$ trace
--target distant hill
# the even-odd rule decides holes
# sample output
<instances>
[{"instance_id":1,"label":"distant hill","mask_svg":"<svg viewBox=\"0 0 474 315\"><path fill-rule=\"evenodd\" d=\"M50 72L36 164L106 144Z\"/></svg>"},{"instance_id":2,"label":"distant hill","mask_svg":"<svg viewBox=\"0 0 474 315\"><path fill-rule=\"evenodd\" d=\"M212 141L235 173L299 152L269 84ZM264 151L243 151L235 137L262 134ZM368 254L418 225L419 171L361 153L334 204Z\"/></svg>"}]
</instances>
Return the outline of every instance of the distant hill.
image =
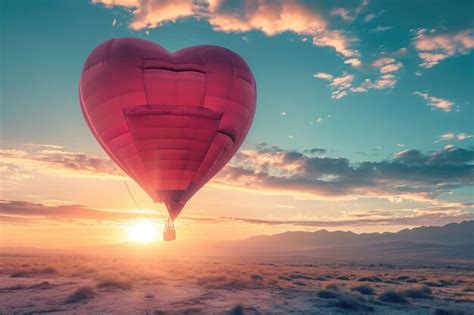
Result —
<instances>
[{"instance_id":1,"label":"distant hill","mask_svg":"<svg viewBox=\"0 0 474 315\"><path fill-rule=\"evenodd\" d=\"M351 232L336 231L332 232L323 230L312 232L288 232L266 236L255 236L242 241L235 241L234 243L249 250L260 250L264 248L269 251L276 251L292 249L295 250L304 250L322 247L363 245L380 243L397 242L403 241L417 243L429 243L441 245L474 245L474 221L464 221L460 223L453 223L439 227L419 227L411 229L405 229L395 233L366 233L358 234Z\"/></svg>"},{"instance_id":2,"label":"distant hill","mask_svg":"<svg viewBox=\"0 0 474 315\"><path fill-rule=\"evenodd\" d=\"M324 230L312 232L288 232L272 235L256 236L242 240L217 242L194 240L181 240L140 245L131 243L98 246L76 249L76 253L82 252L93 253L100 255L133 255L137 257L188 257L192 256L205 257L225 257L243 259L262 257L300 262L307 260L323 262L384 262L421 264L426 263L439 263L458 264L474 266L474 221L465 221L460 223L454 223L439 227L421 227L410 229L405 229L395 233L366 233L358 234L351 232L336 231L332 232ZM1 253L9 252L24 253L29 252L26 248L19 250L2 248ZM58 250L47 250L48 253L62 253ZM40 249L32 249L33 253Z\"/></svg>"}]
</instances>

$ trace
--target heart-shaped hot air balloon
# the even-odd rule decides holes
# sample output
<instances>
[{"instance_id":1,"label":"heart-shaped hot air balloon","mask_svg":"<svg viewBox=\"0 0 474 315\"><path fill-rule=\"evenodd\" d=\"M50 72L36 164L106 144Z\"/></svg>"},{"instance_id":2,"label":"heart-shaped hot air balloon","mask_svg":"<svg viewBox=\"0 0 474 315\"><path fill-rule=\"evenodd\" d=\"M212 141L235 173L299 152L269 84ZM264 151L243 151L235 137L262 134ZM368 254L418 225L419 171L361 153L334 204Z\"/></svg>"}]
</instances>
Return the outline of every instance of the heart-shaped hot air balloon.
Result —
<instances>
[{"instance_id":1,"label":"heart-shaped hot air balloon","mask_svg":"<svg viewBox=\"0 0 474 315\"><path fill-rule=\"evenodd\" d=\"M239 148L247 134L252 123L256 106L256 82L245 61L235 53L227 49L215 46L198 46L186 48L172 53L152 42L135 38L120 38L106 41L94 49L84 63L79 88L80 101L83 114L92 132L108 155L156 201L165 203L172 221L178 216L187 201L225 165Z\"/></svg>"}]
</instances>

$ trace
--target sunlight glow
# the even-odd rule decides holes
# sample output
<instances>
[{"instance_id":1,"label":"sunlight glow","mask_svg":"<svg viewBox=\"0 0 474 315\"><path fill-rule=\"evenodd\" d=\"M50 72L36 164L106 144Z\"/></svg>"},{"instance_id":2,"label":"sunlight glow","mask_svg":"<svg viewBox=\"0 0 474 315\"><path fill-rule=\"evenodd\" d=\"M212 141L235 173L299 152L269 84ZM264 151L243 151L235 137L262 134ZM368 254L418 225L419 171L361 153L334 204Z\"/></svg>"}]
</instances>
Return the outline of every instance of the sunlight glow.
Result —
<instances>
[{"instance_id":1,"label":"sunlight glow","mask_svg":"<svg viewBox=\"0 0 474 315\"><path fill-rule=\"evenodd\" d=\"M139 220L134 223L129 229L128 234L128 239L133 242L146 243L157 241L159 240L158 235L159 228L153 221L147 220Z\"/></svg>"}]
</instances>

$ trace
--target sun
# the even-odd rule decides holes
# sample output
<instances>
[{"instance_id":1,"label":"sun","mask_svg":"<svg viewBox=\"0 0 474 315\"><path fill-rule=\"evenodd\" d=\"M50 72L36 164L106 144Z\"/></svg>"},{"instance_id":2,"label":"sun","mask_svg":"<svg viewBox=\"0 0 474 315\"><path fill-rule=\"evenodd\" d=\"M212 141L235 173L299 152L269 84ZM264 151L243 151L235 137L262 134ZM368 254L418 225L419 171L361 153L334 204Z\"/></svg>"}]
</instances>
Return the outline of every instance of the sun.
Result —
<instances>
[{"instance_id":1,"label":"sun","mask_svg":"<svg viewBox=\"0 0 474 315\"><path fill-rule=\"evenodd\" d=\"M129 227L128 234L128 239L133 242L146 243L154 242L159 240L158 236L158 232L159 228L153 221L147 220L140 220L135 222Z\"/></svg>"}]
</instances>

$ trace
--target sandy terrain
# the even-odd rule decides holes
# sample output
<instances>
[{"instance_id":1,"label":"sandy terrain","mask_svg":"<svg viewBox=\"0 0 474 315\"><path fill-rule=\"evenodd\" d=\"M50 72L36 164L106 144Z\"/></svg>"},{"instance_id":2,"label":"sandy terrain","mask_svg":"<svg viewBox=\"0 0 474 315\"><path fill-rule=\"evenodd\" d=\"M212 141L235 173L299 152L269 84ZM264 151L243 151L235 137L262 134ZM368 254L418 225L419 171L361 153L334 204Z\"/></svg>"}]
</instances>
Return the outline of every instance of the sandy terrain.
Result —
<instances>
[{"instance_id":1,"label":"sandy terrain","mask_svg":"<svg viewBox=\"0 0 474 315\"><path fill-rule=\"evenodd\" d=\"M474 310L474 270L445 267L400 267L387 265L309 264L289 260L285 262L260 259L241 261L237 259L156 259L140 257L104 257L81 255L35 255L2 253L0 275L0 308L3 314L28 314L52 312L70 314L98 313L105 314L330 314L350 313L359 314L472 314Z\"/></svg>"}]
</instances>

